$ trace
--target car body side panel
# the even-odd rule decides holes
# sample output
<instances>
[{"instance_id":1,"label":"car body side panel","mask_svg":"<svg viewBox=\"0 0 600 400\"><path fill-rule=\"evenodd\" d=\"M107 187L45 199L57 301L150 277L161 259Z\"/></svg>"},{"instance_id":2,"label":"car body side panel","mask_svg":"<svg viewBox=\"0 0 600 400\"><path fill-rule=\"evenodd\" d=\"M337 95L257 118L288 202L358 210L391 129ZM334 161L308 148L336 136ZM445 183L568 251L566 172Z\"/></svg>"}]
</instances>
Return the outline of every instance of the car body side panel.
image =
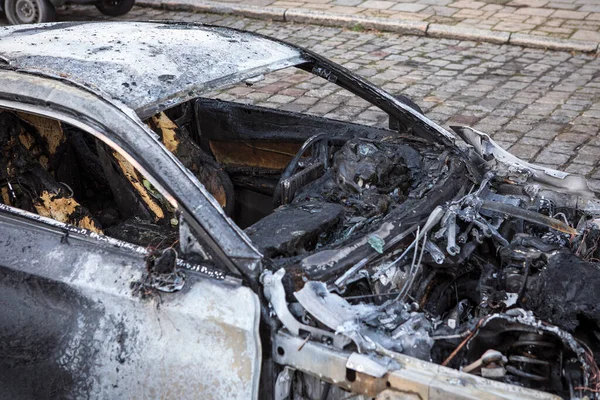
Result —
<instances>
[{"instance_id":1,"label":"car body side panel","mask_svg":"<svg viewBox=\"0 0 600 400\"><path fill-rule=\"evenodd\" d=\"M0 385L4 398L127 398L134 392L140 398L196 398L202 393L202 398L257 398L261 348L258 338L259 300L251 290L229 279L219 281L187 272L184 290L172 294L153 292L143 299L132 294L131 284L143 278L145 265L142 253L77 234L66 235L60 229L0 211L0 320L6 321L0 325Z\"/></svg>"}]
</instances>

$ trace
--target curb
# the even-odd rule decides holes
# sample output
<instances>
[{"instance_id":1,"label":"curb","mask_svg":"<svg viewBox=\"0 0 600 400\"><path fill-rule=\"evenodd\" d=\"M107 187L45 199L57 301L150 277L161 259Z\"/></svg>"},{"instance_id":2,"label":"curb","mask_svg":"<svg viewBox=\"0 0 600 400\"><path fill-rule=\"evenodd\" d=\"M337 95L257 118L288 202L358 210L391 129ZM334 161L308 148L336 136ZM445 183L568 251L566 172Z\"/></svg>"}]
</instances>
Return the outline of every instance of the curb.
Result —
<instances>
[{"instance_id":1,"label":"curb","mask_svg":"<svg viewBox=\"0 0 600 400\"><path fill-rule=\"evenodd\" d=\"M363 28L402 34L493 43L513 45L532 48L539 48L564 51L573 51L589 53L600 53L600 43L588 41L554 38L544 36L494 31L490 30L438 24L421 21L402 20L330 13L296 8L260 7L248 5L222 3L204 0L137 0L136 5L146 7L178 11L187 11L242 16L257 19L302 23L326 26L350 28L359 26Z\"/></svg>"},{"instance_id":2,"label":"curb","mask_svg":"<svg viewBox=\"0 0 600 400\"><path fill-rule=\"evenodd\" d=\"M359 26L365 29L369 29L421 36L426 36L428 23L420 21L398 20L393 20L382 18L355 16L344 15L327 13L301 9L293 9L287 9L284 15L284 20L288 22L305 23L319 25L350 28Z\"/></svg>"}]
</instances>

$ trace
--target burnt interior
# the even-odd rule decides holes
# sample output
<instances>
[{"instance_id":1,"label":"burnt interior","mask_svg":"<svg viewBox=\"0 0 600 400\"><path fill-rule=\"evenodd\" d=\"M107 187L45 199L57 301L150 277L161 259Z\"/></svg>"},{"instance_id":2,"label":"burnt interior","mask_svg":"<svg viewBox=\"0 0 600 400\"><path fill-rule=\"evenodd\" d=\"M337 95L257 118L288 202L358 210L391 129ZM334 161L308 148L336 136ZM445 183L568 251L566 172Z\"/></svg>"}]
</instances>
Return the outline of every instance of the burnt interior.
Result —
<instances>
[{"instance_id":1,"label":"burnt interior","mask_svg":"<svg viewBox=\"0 0 600 400\"><path fill-rule=\"evenodd\" d=\"M177 241L177 231L173 224L174 210L143 176L136 171L123 157L81 130L54 120L18 112L2 111L0 115L0 146L2 153L0 160L2 203L99 233L102 233L140 245L156 247L168 247Z\"/></svg>"},{"instance_id":2,"label":"burnt interior","mask_svg":"<svg viewBox=\"0 0 600 400\"><path fill-rule=\"evenodd\" d=\"M356 310L356 328L361 334L386 348L492 379L572 397L594 394L600 387L600 371L596 365L600 343L600 314L594 297L600 287L600 208L575 206L578 196L553 192L507 176L502 171L489 168L467 150L441 146L411 135L410 128L399 124L394 131L253 106L199 98L157 115L146 121L167 148L201 181L223 209L245 232L266 257L264 263L271 270L285 269L284 283L289 307L300 321L326 330L328 322L310 317L311 309L293 296L312 280L326 285L320 296L337 296ZM3 203L140 245L165 248L177 245L177 215L165 199L125 159L90 136L68 125L20 113L0 112L1 192ZM304 387L313 398L334 398L334 391Z\"/></svg>"},{"instance_id":3,"label":"burnt interior","mask_svg":"<svg viewBox=\"0 0 600 400\"><path fill-rule=\"evenodd\" d=\"M197 100L196 109L198 141L212 151L234 183L236 203L233 217L265 255L270 270L285 269L284 285L290 309L297 319L317 328L339 330L329 325L321 310L313 310L296 296L311 280L325 284L315 297L338 296L355 310L355 330L386 348L495 380L554 393L564 397L594 396L600 384L597 363L600 333L595 296L600 274L597 255L600 236L600 203L593 199L584 208L578 195L555 191L532 182L529 175L477 157L467 149L443 147L411 136L409 127L398 124L397 132L211 100ZM317 398L335 398L334 391L324 392L300 379L298 392ZM240 139L253 153L238 151ZM359 341L352 345L364 352ZM295 153L285 146L297 145ZM278 156L265 156L269 150Z\"/></svg>"}]
</instances>

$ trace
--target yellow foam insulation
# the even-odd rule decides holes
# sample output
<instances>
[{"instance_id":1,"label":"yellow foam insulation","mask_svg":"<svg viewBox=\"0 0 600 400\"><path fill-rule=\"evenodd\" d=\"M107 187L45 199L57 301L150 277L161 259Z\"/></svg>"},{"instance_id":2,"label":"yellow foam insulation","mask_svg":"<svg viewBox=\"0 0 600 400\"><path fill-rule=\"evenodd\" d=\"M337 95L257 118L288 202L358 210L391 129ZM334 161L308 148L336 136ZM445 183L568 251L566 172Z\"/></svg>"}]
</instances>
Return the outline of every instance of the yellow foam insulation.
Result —
<instances>
[{"instance_id":1,"label":"yellow foam insulation","mask_svg":"<svg viewBox=\"0 0 600 400\"><path fill-rule=\"evenodd\" d=\"M177 140L176 133L177 125L169 118L168 118L164 112L162 112L152 117L152 122L161 132L162 141L165 146L171 153L175 153L180 142Z\"/></svg>"},{"instance_id":2,"label":"yellow foam insulation","mask_svg":"<svg viewBox=\"0 0 600 400\"><path fill-rule=\"evenodd\" d=\"M1 188L1 195L3 204L7 205L11 205L9 190L7 186L5 186Z\"/></svg>"},{"instance_id":3,"label":"yellow foam insulation","mask_svg":"<svg viewBox=\"0 0 600 400\"><path fill-rule=\"evenodd\" d=\"M29 133L22 129L20 134L19 135L19 140L24 147L28 150L29 150L34 146L35 142L35 140Z\"/></svg>"},{"instance_id":4,"label":"yellow foam insulation","mask_svg":"<svg viewBox=\"0 0 600 400\"><path fill-rule=\"evenodd\" d=\"M88 215L78 219L73 218L77 215L77 207L81 207L75 199L67 197L60 197L47 191L43 191L34 205L36 210L39 215L51 218L60 222L66 223L98 233L102 234L102 231Z\"/></svg>"},{"instance_id":5,"label":"yellow foam insulation","mask_svg":"<svg viewBox=\"0 0 600 400\"><path fill-rule=\"evenodd\" d=\"M17 112L18 117L34 126L42 137L47 141L48 146L48 150L51 155L54 155L59 146L66 140L60 121L36 115L19 112ZM25 143L23 143L26 147Z\"/></svg>"},{"instance_id":6,"label":"yellow foam insulation","mask_svg":"<svg viewBox=\"0 0 600 400\"><path fill-rule=\"evenodd\" d=\"M117 162L123 174L139 194L144 202L155 216L154 219L157 221L165 217L163 210L157 202L149 195L148 191L138 177L138 175L134 167L123 157L117 152L113 152L113 156Z\"/></svg>"}]
</instances>

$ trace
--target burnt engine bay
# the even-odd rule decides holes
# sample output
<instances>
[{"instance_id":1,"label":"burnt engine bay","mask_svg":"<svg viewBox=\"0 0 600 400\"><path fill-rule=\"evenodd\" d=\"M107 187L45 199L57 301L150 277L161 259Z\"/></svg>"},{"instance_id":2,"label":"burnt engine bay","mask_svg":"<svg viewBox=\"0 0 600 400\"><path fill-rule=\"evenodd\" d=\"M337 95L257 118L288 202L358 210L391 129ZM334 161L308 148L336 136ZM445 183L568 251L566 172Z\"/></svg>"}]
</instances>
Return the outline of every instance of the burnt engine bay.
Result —
<instances>
[{"instance_id":1,"label":"burnt engine bay","mask_svg":"<svg viewBox=\"0 0 600 400\"><path fill-rule=\"evenodd\" d=\"M206 116L187 104L154 117L148 122L164 144L202 183L265 256L263 282L279 282L285 290L286 306L297 321L308 327L333 332L347 339L343 345L364 353L397 352L503 382L572 397L599 390L600 314L594 297L600 287L600 203L585 191L556 186L537 178L540 171L525 163L513 163L471 146L438 144L410 135L407 127L400 126L399 132L340 123L324 127L315 135L244 136L241 127L229 139L211 135ZM154 188L116 153L73 128L3 111L0 120L2 157L2 203L7 204L137 244L162 249L177 246L177 220L174 210ZM265 283L265 296L275 303L273 286ZM293 116L268 110L281 120ZM215 102L216 111L226 106ZM281 315L275 307L274 319Z\"/></svg>"}]
</instances>

